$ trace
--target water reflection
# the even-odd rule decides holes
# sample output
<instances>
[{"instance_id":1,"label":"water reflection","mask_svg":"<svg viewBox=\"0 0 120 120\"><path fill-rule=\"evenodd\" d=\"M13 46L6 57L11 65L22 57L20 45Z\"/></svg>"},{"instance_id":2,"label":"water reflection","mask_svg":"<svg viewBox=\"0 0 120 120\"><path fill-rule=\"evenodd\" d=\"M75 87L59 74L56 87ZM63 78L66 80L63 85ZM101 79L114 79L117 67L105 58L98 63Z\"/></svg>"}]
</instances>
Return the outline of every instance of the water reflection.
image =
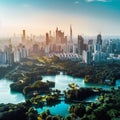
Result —
<instances>
[{"instance_id":1,"label":"water reflection","mask_svg":"<svg viewBox=\"0 0 120 120\"><path fill-rule=\"evenodd\" d=\"M73 78L72 76L60 74L61 75L51 76L41 76L43 77L43 81L50 80L50 81L54 81L55 83L55 89L58 89L62 91L68 88L68 84L73 83L77 84L79 87L90 87L94 88L92 87L102 88L107 90L111 88L112 87L118 88L116 87L120 86L120 80L117 80L116 82L116 86L103 85L101 84L102 85L98 84L88 83L84 83L84 82L83 78Z\"/></svg>"}]
</instances>

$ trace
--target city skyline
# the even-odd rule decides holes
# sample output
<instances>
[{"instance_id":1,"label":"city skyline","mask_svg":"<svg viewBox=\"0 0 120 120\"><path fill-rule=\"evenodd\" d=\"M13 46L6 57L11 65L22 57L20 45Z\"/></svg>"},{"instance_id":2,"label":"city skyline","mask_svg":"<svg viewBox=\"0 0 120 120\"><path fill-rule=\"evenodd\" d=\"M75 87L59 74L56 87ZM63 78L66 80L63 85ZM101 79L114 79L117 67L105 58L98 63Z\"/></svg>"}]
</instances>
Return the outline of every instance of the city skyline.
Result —
<instances>
[{"instance_id":1,"label":"city skyline","mask_svg":"<svg viewBox=\"0 0 120 120\"><path fill-rule=\"evenodd\" d=\"M90 36L94 36L99 33L101 33L104 35L120 35L120 30L119 26L120 24L119 22L120 18L119 14L120 10L120 1L118 0L66 0L16 0L3 0L5 1L0 1L0 37L10 37L14 34L20 34L22 29L26 29L30 35L31 34L39 35L41 34L43 35L50 30L54 31L55 28L58 27L64 31L66 35L69 35L69 27L71 23L73 30L73 36L75 36L79 34L89 35Z\"/></svg>"}]
</instances>

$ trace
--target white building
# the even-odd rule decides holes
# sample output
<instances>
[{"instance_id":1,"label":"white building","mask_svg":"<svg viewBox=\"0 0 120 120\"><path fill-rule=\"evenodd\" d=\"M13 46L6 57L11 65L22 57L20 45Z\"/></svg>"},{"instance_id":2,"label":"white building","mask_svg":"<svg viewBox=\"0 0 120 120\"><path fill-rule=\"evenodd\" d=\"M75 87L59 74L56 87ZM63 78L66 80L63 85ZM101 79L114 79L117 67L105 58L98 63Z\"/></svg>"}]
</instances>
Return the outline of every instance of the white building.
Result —
<instances>
[{"instance_id":1,"label":"white building","mask_svg":"<svg viewBox=\"0 0 120 120\"><path fill-rule=\"evenodd\" d=\"M84 63L89 64L92 62L92 58L91 53L90 51L85 51L84 49L83 53L82 58L84 62Z\"/></svg>"},{"instance_id":2,"label":"white building","mask_svg":"<svg viewBox=\"0 0 120 120\"><path fill-rule=\"evenodd\" d=\"M14 53L14 61L16 62L20 62L21 60L21 54L19 49L17 49Z\"/></svg>"},{"instance_id":3,"label":"white building","mask_svg":"<svg viewBox=\"0 0 120 120\"><path fill-rule=\"evenodd\" d=\"M28 56L27 53L28 55L27 49L23 46L21 47L15 48L14 53L14 61L16 62L20 62L21 60L22 59L27 57Z\"/></svg>"}]
</instances>

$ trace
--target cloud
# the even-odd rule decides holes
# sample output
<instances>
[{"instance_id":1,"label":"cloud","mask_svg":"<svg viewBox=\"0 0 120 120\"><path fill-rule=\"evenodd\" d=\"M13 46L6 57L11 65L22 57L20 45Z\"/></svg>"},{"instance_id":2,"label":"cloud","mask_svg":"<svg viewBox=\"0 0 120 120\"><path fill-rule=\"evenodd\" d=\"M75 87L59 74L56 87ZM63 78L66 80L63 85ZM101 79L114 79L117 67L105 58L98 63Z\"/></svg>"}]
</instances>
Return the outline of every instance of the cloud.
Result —
<instances>
[{"instance_id":1,"label":"cloud","mask_svg":"<svg viewBox=\"0 0 120 120\"><path fill-rule=\"evenodd\" d=\"M88 2L92 2L96 0L94 0L85 0Z\"/></svg>"},{"instance_id":2,"label":"cloud","mask_svg":"<svg viewBox=\"0 0 120 120\"><path fill-rule=\"evenodd\" d=\"M75 1L75 4L79 4L79 1Z\"/></svg>"},{"instance_id":3,"label":"cloud","mask_svg":"<svg viewBox=\"0 0 120 120\"><path fill-rule=\"evenodd\" d=\"M88 2L110 2L110 0L85 0Z\"/></svg>"}]
</instances>

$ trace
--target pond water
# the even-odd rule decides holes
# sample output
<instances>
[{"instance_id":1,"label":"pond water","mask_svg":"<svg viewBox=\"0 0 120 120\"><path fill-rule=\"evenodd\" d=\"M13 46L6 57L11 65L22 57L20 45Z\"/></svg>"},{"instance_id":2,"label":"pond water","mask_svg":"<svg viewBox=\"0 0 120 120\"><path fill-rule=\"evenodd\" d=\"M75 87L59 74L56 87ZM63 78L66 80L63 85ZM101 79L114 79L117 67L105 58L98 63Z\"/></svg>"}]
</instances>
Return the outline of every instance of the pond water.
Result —
<instances>
[{"instance_id":1,"label":"pond water","mask_svg":"<svg viewBox=\"0 0 120 120\"><path fill-rule=\"evenodd\" d=\"M14 82L11 81L6 79L1 79L0 82L0 103L5 103L5 104L9 103L13 103L16 104L22 102L26 101L25 100L24 96L23 95L23 94L16 92L18 93L14 92L11 92L10 89L10 84Z\"/></svg>"},{"instance_id":2,"label":"pond water","mask_svg":"<svg viewBox=\"0 0 120 120\"><path fill-rule=\"evenodd\" d=\"M83 78L75 78L71 76L67 75L59 74L60 75L50 76L43 76L42 75L43 81L47 81L47 80L56 82L55 83L55 89L58 89L62 91L62 93L65 89L69 88L68 85L68 84L73 83L77 84L79 87L94 87L106 89L109 89L113 86L104 85L100 84L102 85L90 83L84 83L84 82ZM117 80L116 82L116 86L114 87L118 87L120 84L120 80Z\"/></svg>"},{"instance_id":3,"label":"pond water","mask_svg":"<svg viewBox=\"0 0 120 120\"><path fill-rule=\"evenodd\" d=\"M48 109L49 109L51 114L53 115L57 115L66 116L69 114L68 109L70 105L71 104L68 104L63 101L62 102L51 107L47 106L46 106L42 108L37 108L37 112L40 113L47 110Z\"/></svg>"},{"instance_id":4,"label":"pond water","mask_svg":"<svg viewBox=\"0 0 120 120\"><path fill-rule=\"evenodd\" d=\"M62 92L66 89L68 88L68 84L73 83L77 84L80 87L94 87L106 89L109 89L113 86L104 85L92 84L88 83L84 83L84 80L81 78L73 78L72 76L60 74L61 75L51 76L42 76L43 80L44 81L51 80L49 81L54 81L55 83L55 89L58 89L62 91ZM65 116L69 114L68 109L70 105L62 101L61 103L51 107L46 107L46 106L42 108L37 109L38 113L42 112L48 109L50 110L51 114L56 115L58 114L62 116ZM88 98L84 101L89 102L93 102L97 101L98 96L92 96ZM120 86L120 80L118 80L117 79L115 88L118 88L116 87Z\"/></svg>"},{"instance_id":5,"label":"pond water","mask_svg":"<svg viewBox=\"0 0 120 120\"><path fill-rule=\"evenodd\" d=\"M83 79L81 78L74 78L71 76L60 74L59 75L49 76L41 76L43 77L43 81L49 80L50 81L54 81L55 83L55 89L58 89L62 91L68 88L68 84L73 83L77 84L80 87L96 87L105 89L109 89L112 87L107 85L90 84L84 83ZM10 89L9 85L14 82L11 81L6 79L1 79L0 82L0 103L12 103L16 104L22 102L26 101L25 100L24 96L23 95L23 94L16 92L14 92L14 93L10 91ZM64 116L68 115L68 109L70 105L66 103L63 100L62 102L54 106L50 107L46 106L42 108L39 108L37 109L38 113L39 113L45 110L49 109L51 112L51 114L56 115L58 114ZM96 101L98 96L92 96L90 97L89 98L85 100L87 101L91 101L95 102ZM120 87L120 80L117 80L116 83L115 87L116 89L119 85Z\"/></svg>"}]
</instances>

